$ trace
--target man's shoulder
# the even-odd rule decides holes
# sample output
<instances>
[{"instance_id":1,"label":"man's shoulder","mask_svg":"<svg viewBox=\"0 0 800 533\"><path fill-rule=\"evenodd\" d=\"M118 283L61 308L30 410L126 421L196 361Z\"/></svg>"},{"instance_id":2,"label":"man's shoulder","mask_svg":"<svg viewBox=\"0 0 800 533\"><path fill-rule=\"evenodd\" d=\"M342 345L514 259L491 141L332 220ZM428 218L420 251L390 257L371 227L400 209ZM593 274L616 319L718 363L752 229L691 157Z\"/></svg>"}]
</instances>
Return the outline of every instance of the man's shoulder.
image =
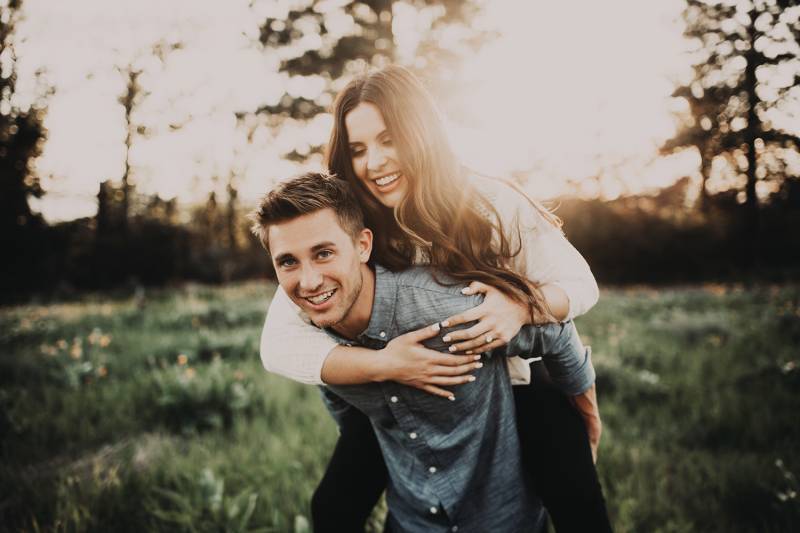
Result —
<instances>
[{"instance_id":1,"label":"man's shoulder","mask_svg":"<svg viewBox=\"0 0 800 533\"><path fill-rule=\"evenodd\" d=\"M440 272L428 266L421 265L419 266L414 266L394 274L399 291L398 297L415 293L431 293L432 296L462 296L461 291L467 284L448 275Z\"/></svg>"},{"instance_id":2,"label":"man's shoulder","mask_svg":"<svg viewBox=\"0 0 800 533\"><path fill-rule=\"evenodd\" d=\"M395 274L397 286L397 299L395 307L395 319L401 333L435 323L477 305L482 299L482 295L465 295L460 292L467 284L434 270L429 267L417 266Z\"/></svg>"}]
</instances>

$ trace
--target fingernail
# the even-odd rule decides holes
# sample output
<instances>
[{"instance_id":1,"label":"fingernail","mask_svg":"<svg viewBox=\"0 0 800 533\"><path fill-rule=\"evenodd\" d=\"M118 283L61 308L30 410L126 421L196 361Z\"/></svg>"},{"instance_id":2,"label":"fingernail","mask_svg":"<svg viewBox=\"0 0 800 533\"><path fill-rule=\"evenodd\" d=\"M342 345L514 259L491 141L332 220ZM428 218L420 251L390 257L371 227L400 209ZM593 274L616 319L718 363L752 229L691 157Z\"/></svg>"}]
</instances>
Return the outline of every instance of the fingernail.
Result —
<instances>
[{"instance_id":1,"label":"fingernail","mask_svg":"<svg viewBox=\"0 0 800 533\"><path fill-rule=\"evenodd\" d=\"M432 326L433 331L439 332L438 331L440 330L440 325L441 324L437 323Z\"/></svg>"},{"instance_id":2,"label":"fingernail","mask_svg":"<svg viewBox=\"0 0 800 533\"><path fill-rule=\"evenodd\" d=\"M465 287L461 289L461 293L464 294L468 294L470 289L468 288L470 287Z\"/></svg>"},{"instance_id":3,"label":"fingernail","mask_svg":"<svg viewBox=\"0 0 800 533\"><path fill-rule=\"evenodd\" d=\"M449 321L445 320L440 323L442 327L449 327L450 324Z\"/></svg>"},{"instance_id":4,"label":"fingernail","mask_svg":"<svg viewBox=\"0 0 800 533\"><path fill-rule=\"evenodd\" d=\"M448 349L450 352L454 352L456 351L456 347L455 345L451 345Z\"/></svg>"},{"instance_id":5,"label":"fingernail","mask_svg":"<svg viewBox=\"0 0 800 533\"><path fill-rule=\"evenodd\" d=\"M455 396L450 396L447 398L451 401L455 401Z\"/></svg>"},{"instance_id":6,"label":"fingernail","mask_svg":"<svg viewBox=\"0 0 800 533\"><path fill-rule=\"evenodd\" d=\"M474 357L474 361L475 359L476 361L481 359L481 354L479 354Z\"/></svg>"},{"instance_id":7,"label":"fingernail","mask_svg":"<svg viewBox=\"0 0 800 533\"><path fill-rule=\"evenodd\" d=\"M476 379L476 377L474 376L469 376L468 379L469 382L474 382Z\"/></svg>"},{"instance_id":8,"label":"fingernail","mask_svg":"<svg viewBox=\"0 0 800 533\"><path fill-rule=\"evenodd\" d=\"M450 342L451 340L451 336L449 335L445 335L442 340L445 342Z\"/></svg>"},{"instance_id":9,"label":"fingernail","mask_svg":"<svg viewBox=\"0 0 800 533\"><path fill-rule=\"evenodd\" d=\"M467 355L471 355L473 352L472 350L468 350L464 353Z\"/></svg>"},{"instance_id":10,"label":"fingernail","mask_svg":"<svg viewBox=\"0 0 800 533\"><path fill-rule=\"evenodd\" d=\"M481 368L483 367L483 363L479 362L475 364L476 369L477 368Z\"/></svg>"}]
</instances>

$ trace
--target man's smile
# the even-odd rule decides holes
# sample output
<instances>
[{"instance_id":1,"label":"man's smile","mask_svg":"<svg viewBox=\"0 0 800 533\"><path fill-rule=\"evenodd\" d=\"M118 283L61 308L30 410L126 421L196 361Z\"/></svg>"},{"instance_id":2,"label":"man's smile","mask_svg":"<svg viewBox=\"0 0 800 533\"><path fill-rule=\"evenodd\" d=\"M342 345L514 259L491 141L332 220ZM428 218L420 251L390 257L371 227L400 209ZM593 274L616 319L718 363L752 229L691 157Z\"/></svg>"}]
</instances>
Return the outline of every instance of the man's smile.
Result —
<instances>
[{"instance_id":1,"label":"man's smile","mask_svg":"<svg viewBox=\"0 0 800 533\"><path fill-rule=\"evenodd\" d=\"M336 293L337 289L330 289L330 290L323 292L310 296L303 296L302 298L308 302L314 307L321 307L330 300L332 296Z\"/></svg>"}]
</instances>

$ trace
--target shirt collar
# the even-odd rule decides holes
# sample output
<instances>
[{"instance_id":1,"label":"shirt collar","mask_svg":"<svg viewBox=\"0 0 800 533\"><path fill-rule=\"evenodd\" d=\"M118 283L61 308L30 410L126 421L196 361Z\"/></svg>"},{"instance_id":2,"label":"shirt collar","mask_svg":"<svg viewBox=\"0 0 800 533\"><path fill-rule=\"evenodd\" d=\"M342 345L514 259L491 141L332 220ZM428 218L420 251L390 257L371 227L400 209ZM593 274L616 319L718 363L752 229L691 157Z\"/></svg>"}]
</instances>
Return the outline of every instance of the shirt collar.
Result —
<instances>
[{"instance_id":1,"label":"shirt collar","mask_svg":"<svg viewBox=\"0 0 800 533\"><path fill-rule=\"evenodd\" d=\"M387 341L394 337L394 320L398 286L395 274L379 265L375 265L375 292L369 322L366 329L357 337L356 342L363 344L361 339L365 337L380 341ZM353 341L344 338L331 328L325 328L326 333L343 345Z\"/></svg>"},{"instance_id":2,"label":"shirt collar","mask_svg":"<svg viewBox=\"0 0 800 533\"><path fill-rule=\"evenodd\" d=\"M375 265L375 294L369 323L366 329L359 337L365 336L374 339L388 341L391 337L393 330L398 286L395 274L389 271L380 265Z\"/></svg>"}]
</instances>

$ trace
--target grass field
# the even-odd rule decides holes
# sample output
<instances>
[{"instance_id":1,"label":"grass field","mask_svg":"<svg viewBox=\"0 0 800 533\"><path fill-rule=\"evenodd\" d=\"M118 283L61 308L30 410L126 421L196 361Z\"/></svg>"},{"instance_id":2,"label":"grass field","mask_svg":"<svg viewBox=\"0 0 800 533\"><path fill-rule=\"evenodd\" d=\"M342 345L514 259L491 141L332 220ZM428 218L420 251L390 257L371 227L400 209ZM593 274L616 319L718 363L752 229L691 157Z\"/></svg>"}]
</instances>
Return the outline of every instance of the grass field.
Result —
<instances>
[{"instance_id":1,"label":"grass field","mask_svg":"<svg viewBox=\"0 0 800 533\"><path fill-rule=\"evenodd\" d=\"M78 301L0 309L0 527L8 531L309 531L308 500L336 439L335 426L320 403L317 390L265 373L257 356L260 327L272 287L260 283L221 288L190 286L126 298L88 296ZM800 286L753 288L706 286L671 290L635 289L605 291L597 308L577 322L584 339L593 346L604 431L598 466L616 529L621 532L800 532Z\"/></svg>"}]
</instances>

